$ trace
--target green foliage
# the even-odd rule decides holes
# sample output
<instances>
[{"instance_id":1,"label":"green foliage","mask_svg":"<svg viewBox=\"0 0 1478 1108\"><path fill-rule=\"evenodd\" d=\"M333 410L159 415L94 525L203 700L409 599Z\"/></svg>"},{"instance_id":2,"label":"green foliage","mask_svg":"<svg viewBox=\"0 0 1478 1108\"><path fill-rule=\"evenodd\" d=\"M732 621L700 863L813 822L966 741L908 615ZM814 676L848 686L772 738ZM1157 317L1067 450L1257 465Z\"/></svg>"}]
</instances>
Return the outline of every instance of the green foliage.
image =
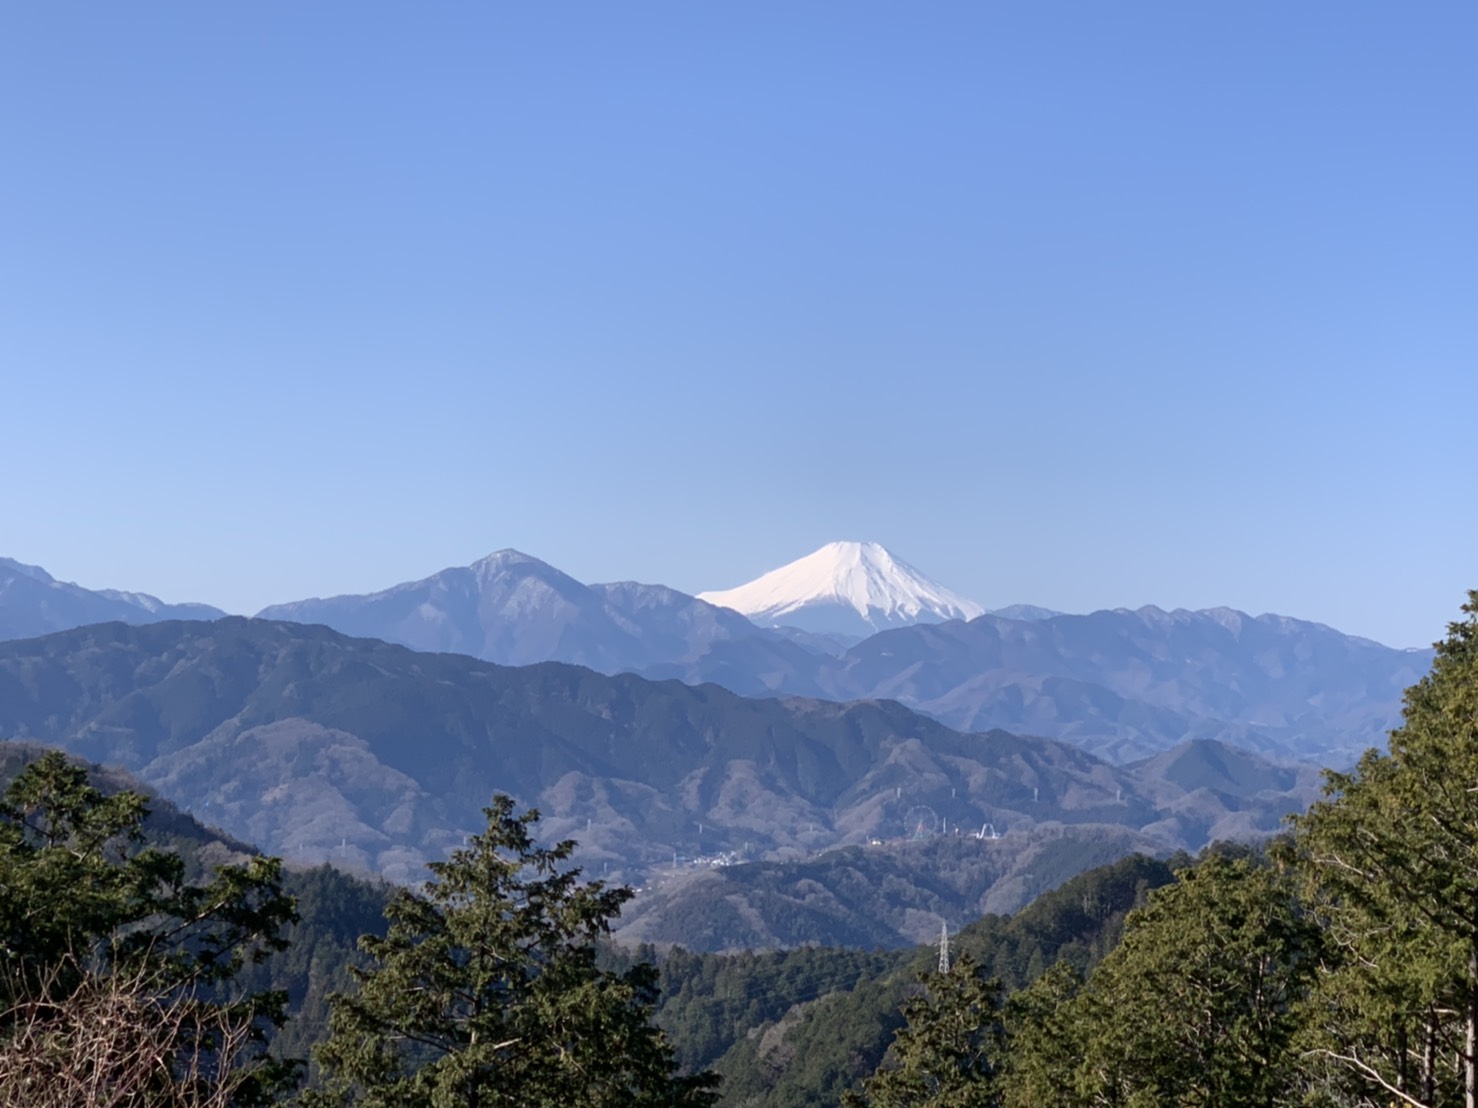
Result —
<instances>
[{"instance_id":1,"label":"green foliage","mask_svg":"<svg viewBox=\"0 0 1478 1108\"><path fill-rule=\"evenodd\" d=\"M1370 750L1350 775L1330 774L1327 797L1298 822L1294 851L1325 923L1335 955L1311 1005L1305 1047L1317 1061L1324 1089L1330 1097L1398 1098L1409 1104L1429 1105L1478 1099L1478 950L1478 592L1470 592L1463 619L1450 625L1448 637L1438 644L1432 672L1407 691L1403 726L1391 734L1388 755Z\"/></svg>"},{"instance_id":2,"label":"green foliage","mask_svg":"<svg viewBox=\"0 0 1478 1108\"><path fill-rule=\"evenodd\" d=\"M636 952L639 959L656 961L661 973L662 998L656 1022L671 1037L683 1070L694 1071L711 1066L751 1029L782 1019L794 1007L808 1005L834 993L849 991L863 981L881 976L909 961L912 952L867 951L830 947L804 947L792 950L727 955L695 954L677 948L660 957L648 947Z\"/></svg>"},{"instance_id":3,"label":"green foliage","mask_svg":"<svg viewBox=\"0 0 1478 1108\"><path fill-rule=\"evenodd\" d=\"M891 1053L893 1064L864 1081L862 1094L847 1093L842 1102L846 1108L972 1108L996 1104L999 1096L999 1073L1004 1051L1004 1036L1000 1018L1001 988L999 981L987 978L968 955L961 956L948 972L922 976L925 991L911 999L904 1007L906 1026L898 1031Z\"/></svg>"},{"instance_id":4,"label":"green foliage","mask_svg":"<svg viewBox=\"0 0 1478 1108\"><path fill-rule=\"evenodd\" d=\"M747 1029L741 1020L735 1023L732 1044L714 1065L725 1077L726 1102L753 1108L795 1108L833 1104L882 1063L889 1043L904 1022L900 1009L916 989L917 976L934 965L935 951L927 947L885 954L888 968L846 982L840 969L847 952L823 948L789 953L797 968L824 979L827 965L837 965L835 990L795 996L793 1006L774 1008ZM1117 943L1126 913L1152 890L1174 879L1166 864L1143 856L1132 856L1074 877L1012 917L988 916L965 928L955 941L959 951L992 976L1000 978L1008 992L1030 983L1044 968L1064 959L1087 970ZM714 976L727 976L734 991L769 989L774 983L773 955L708 955ZM668 1024L665 1005L660 1019L671 1028L680 1049L685 1049L686 1023ZM667 992L676 998L686 986L675 979Z\"/></svg>"},{"instance_id":5,"label":"green foliage","mask_svg":"<svg viewBox=\"0 0 1478 1108\"><path fill-rule=\"evenodd\" d=\"M1082 988L1083 976L1067 961L1060 961L1007 1001L1003 1020L1009 1048L1002 1085L1003 1108L1036 1108L1043 1105L1066 1106L1078 1100L1077 1069L1086 1053L1087 1022L1079 1017L1074 1004Z\"/></svg>"},{"instance_id":6,"label":"green foliage","mask_svg":"<svg viewBox=\"0 0 1478 1108\"><path fill-rule=\"evenodd\" d=\"M863 980L851 988L825 994L811 1002L794 1004L779 1019L761 1023L736 1040L714 1068L723 1075L726 1102L753 1108L835 1105L844 1091L853 1087L880 1063L893 1036L903 1021L898 1007L907 985L903 975L893 974L881 979Z\"/></svg>"},{"instance_id":7,"label":"green foliage","mask_svg":"<svg viewBox=\"0 0 1478 1108\"><path fill-rule=\"evenodd\" d=\"M1011 918L987 917L960 933L960 949L975 953L1010 991L1024 987L1057 961L1065 961L1084 974L1117 946L1129 911L1143 904L1150 892L1173 882L1173 872L1165 862L1136 854L1082 873L1038 898Z\"/></svg>"},{"instance_id":8,"label":"green foliage","mask_svg":"<svg viewBox=\"0 0 1478 1108\"><path fill-rule=\"evenodd\" d=\"M1299 1026L1298 1007L1312 983L1322 949L1322 933L1293 896L1287 880L1273 868L1211 854L1177 883L1152 895L1147 906L1129 915L1122 943L1100 963L1082 992L1070 1002L1069 1015L1087 1030L1077 1081L1087 1103L1137 1105L1286 1104L1301 1083L1292 1041Z\"/></svg>"},{"instance_id":9,"label":"green foliage","mask_svg":"<svg viewBox=\"0 0 1478 1108\"><path fill-rule=\"evenodd\" d=\"M352 967L369 965L369 958L358 948L361 935L383 935L387 926L383 911L395 891L390 886L357 878L325 865L302 871L288 871L283 878L284 889L295 900L299 918L281 933L288 945L259 963L245 967L237 979L238 986L249 991L280 991L285 997L288 1020L273 1039L273 1054L280 1057L308 1057L314 1044L328 1036L329 995L353 988ZM317 1066L309 1063L308 1083L317 1084Z\"/></svg>"},{"instance_id":10,"label":"green foliage","mask_svg":"<svg viewBox=\"0 0 1478 1108\"><path fill-rule=\"evenodd\" d=\"M140 1103L179 1094L183 1083L222 1090L234 1104L261 1103L296 1081L297 1066L267 1057L267 1039L284 1018L282 993L242 991L232 983L244 967L283 947L280 930L295 918L292 900L283 893L278 860L254 857L244 865L221 866L204 882L191 882L181 856L140 842L148 805L138 793L105 794L89 782L86 770L53 751L30 764L10 783L0 806L0 1047L46 1069L48 1082L97 1080L121 1103ZM114 1073L119 1054L146 1049L160 1056L160 1064L120 1085ZM77 1015L101 1007L126 1013L111 1039ZM26 1080L27 1060L20 1057L8 1080ZM86 1050L75 1036L89 1035Z\"/></svg>"},{"instance_id":11,"label":"green foliage","mask_svg":"<svg viewBox=\"0 0 1478 1108\"><path fill-rule=\"evenodd\" d=\"M388 933L362 940L372 966L355 972L360 989L334 998L330 1037L316 1053L328 1076L327 1092L310 1098L312 1104L355 1104L373 1108L396 1106L526 1106L708 1105L714 1101L711 1076L678 1076L671 1046L649 1021L657 996L656 970L644 963L618 974L597 964L597 944L631 890L578 881L578 871L564 867L574 843L538 848L531 833L537 812L516 813L512 799L500 795L486 811L487 828L444 862L434 863L422 896L401 890L387 906Z\"/></svg>"},{"instance_id":12,"label":"green foliage","mask_svg":"<svg viewBox=\"0 0 1478 1108\"><path fill-rule=\"evenodd\" d=\"M1207 850L1195 865L1178 862L1178 879L1128 916L1121 939L1083 979L1080 948L1070 941L1057 944L1066 960L1008 999L1003 1016L1005 1051L993 1076L1003 1108L1043 1104L1135 1108L1226 1105L1419 1106L1478 1104L1478 598L1475 592L1437 651L1433 672L1408 691L1405 724L1392 735L1389 754L1369 752L1352 774L1330 774L1327 799L1296 821L1295 834L1268 852L1234 847ZM879 1071L866 1085L873 1103L935 1103L945 1085L927 1085L907 1063ZM900 1044L909 1043L916 1029L979 1024L979 1004L962 1000L940 1000L924 1010L912 1006ZM1022 934L1051 898L1043 897L1008 928ZM966 1097L975 1104L998 1103L982 1080ZM982 935L1003 936L1006 930L989 918L977 926ZM1063 923L1073 912L1059 898L1050 918ZM1018 961L996 942L997 955L1008 968ZM937 1051L952 1040L938 1033L928 1041Z\"/></svg>"},{"instance_id":13,"label":"green foliage","mask_svg":"<svg viewBox=\"0 0 1478 1108\"><path fill-rule=\"evenodd\" d=\"M1057 964L1008 998L998 1018L994 983L939 989L929 977L933 997L905 1008L909 1027L899 1035L894 1066L881 1068L867 1083L858 1105L1098 1105L1134 1108L1285 1103L1302 1086L1293 1041L1299 1027L1299 1009L1317 969L1323 938L1278 870L1210 851L1176 883L1163 886L1169 871L1140 859L1088 874L1004 923L984 919L971 939L990 938L1000 963L1019 973L1028 938L1036 941L1026 966L1051 953Z\"/></svg>"}]
</instances>

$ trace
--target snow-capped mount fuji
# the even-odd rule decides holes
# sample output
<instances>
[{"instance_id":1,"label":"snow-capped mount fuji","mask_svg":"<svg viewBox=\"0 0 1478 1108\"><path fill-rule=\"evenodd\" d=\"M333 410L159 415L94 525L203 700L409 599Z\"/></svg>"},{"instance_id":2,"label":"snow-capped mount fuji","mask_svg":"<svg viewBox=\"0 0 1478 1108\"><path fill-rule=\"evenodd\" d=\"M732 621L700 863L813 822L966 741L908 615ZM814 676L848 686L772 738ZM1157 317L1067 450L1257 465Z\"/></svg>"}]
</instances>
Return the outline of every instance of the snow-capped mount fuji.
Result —
<instances>
[{"instance_id":1,"label":"snow-capped mount fuji","mask_svg":"<svg viewBox=\"0 0 1478 1108\"><path fill-rule=\"evenodd\" d=\"M734 589L698 593L699 600L738 611L762 626L787 626L824 634L870 635L882 629L957 619L968 620L986 613L982 606L946 588L874 542L835 542Z\"/></svg>"}]
</instances>

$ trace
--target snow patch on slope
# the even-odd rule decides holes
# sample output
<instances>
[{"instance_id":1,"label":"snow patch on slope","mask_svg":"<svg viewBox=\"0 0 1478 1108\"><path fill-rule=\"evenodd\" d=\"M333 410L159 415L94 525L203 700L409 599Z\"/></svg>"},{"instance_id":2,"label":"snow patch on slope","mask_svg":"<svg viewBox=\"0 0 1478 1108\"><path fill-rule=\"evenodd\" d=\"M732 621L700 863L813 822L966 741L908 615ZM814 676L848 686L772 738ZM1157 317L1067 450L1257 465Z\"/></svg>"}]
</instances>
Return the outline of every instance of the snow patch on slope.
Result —
<instances>
[{"instance_id":1,"label":"snow patch on slope","mask_svg":"<svg viewBox=\"0 0 1478 1108\"><path fill-rule=\"evenodd\" d=\"M46 584L55 583L54 578L42 568L38 566L29 565L7 557L0 557L0 569L7 569L18 574Z\"/></svg>"}]
</instances>

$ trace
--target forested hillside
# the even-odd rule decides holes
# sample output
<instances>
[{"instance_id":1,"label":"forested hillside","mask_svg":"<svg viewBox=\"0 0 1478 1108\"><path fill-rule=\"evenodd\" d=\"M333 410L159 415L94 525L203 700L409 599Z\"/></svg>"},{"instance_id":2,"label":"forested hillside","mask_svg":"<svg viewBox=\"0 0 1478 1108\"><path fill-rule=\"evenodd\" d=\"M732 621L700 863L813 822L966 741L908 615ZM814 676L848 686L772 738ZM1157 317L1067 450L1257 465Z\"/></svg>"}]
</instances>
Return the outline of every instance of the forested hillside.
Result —
<instances>
[{"instance_id":1,"label":"forested hillside","mask_svg":"<svg viewBox=\"0 0 1478 1108\"><path fill-rule=\"evenodd\" d=\"M805 861L724 866L687 874L643 890L624 911L616 933L622 941L681 945L700 951L759 949L819 944L890 948L932 941L943 922L954 932L984 915L1014 912L1078 873L1140 851L1153 852L1159 844L1147 837L1111 824L1061 825L1054 823L995 839L968 834L829 851Z\"/></svg>"},{"instance_id":2,"label":"forested hillside","mask_svg":"<svg viewBox=\"0 0 1478 1108\"><path fill-rule=\"evenodd\" d=\"M1478 1097L1478 872L1472 852L1478 829L1478 591L1438 648L1432 672L1407 691L1403 726L1391 735L1389 754L1371 750L1352 773L1329 777L1328 792L1263 859L1211 854L1128 916L1121 941L1086 975L1081 964L1053 967L1015 994L989 961L961 959L950 971L926 976L886 1061L845 1104L886 1108L905 1104L1060 1105L1472 1105Z\"/></svg>"},{"instance_id":3,"label":"forested hillside","mask_svg":"<svg viewBox=\"0 0 1478 1108\"><path fill-rule=\"evenodd\" d=\"M1402 691L1430 665L1430 651L1393 648L1310 621L1220 608L1206 610L1118 609L1073 615L1026 607L981 615L975 605L944 604L929 617L947 620L903 626L840 641L791 627L757 626L740 614L662 586L631 583L587 586L528 554L505 549L478 561L368 595L272 605L258 618L327 625L344 634L379 639L427 652L454 652L509 666L565 661L606 673L717 684L741 695L821 697L836 700L892 698L959 731L1008 730L1070 741L1116 763L1144 759L1188 741L1212 739L1271 755L1346 767L1395 724ZM214 619L224 614L201 605L167 605L140 593L93 592L53 580L41 569L0 558L0 641L110 620Z\"/></svg>"},{"instance_id":4,"label":"forested hillside","mask_svg":"<svg viewBox=\"0 0 1478 1108\"><path fill-rule=\"evenodd\" d=\"M663 962L665 991L670 995L658 1017L681 1050L690 1049L696 1059L711 1055L689 1045L706 1039L714 1012L749 1005L756 986L777 991L764 1008L744 1007L757 1018L712 1063L723 1076L725 1104L767 1108L831 1104L882 1061L894 1031L903 1024L899 1005L917 990L917 977L937 962L937 948L929 945L890 956L877 973L856 972L856 952L821 948L766 955L673 955ZM968 953L1013 988L1023 985L1061 959L1086 971L1116 943L1127 911L1173 875L1165 863L1133 855L1113 865L1083 873L1013 917L991 916L980 919L952 939L954 950Z\"/></svg>"},{"instance_id":5,"label":"forested hillside","mask_svg":"<svg viewBox=\"0 0 1478 1108\"><path fill-rule=\"evenodd\" d=\"M526 1103L788 1106L843 1103L852 1108L1190 1105L1449 1106L1478 1096L1477 872L1470 859L1478 821L1478 591L1439 648L1432 672L1407 692L1404 725L1349 773L1329 775L1326 796L1265 851L1239 846L1161 861L1136 855L1074 877L1011 916L987 915L959 931L944 950L866 951L819 946L772 953L703 954L606 942L632 890L583 881L568 863L574 844L538 845L535 816L500 796L486 812L487 828L432 867L424 890L387 892L320 869L297 876L297 901L279 863L203 830L107 778L96 789L84 769L46 752L15 776L0 802L0 945L9 960L0 1005L0 1092L70 1089L99 1075L191 1103L279 1104L309 1077L305 1105L424 1101L471 1087ZM318 1068L309 1075L288 1055L312 1041ZM866 879L867 851L833 860ZM38 751L6 744L8 773ZM134 1065L142 1057L168 1059L163 1068ZM963 843L924 844L945 854Z\"/></svg>"},{"instance_id":6,"label":"forested hillside","mask_svg":"<svg viewBox=\"0 0 1478 1108\"><path fill-rule=\"evenodd\" d=\"M298 624L231 619L210 623L106 624L0 645L0 737L49 742L94 761L122 766L212 824L296 863L326 861L411 882L477 827L481 809L497 791L543 811L546 836L578 839L581 861L591 872L634 882L675 857L803 858L834 846L911 837L919 830L908 813L927 808L942 828L993 828L1003 835L1044 823L1113 824L1143 831L1165 849L1197 849L1234 810L1238 833L1267 832L1311 798L1298 776L1245 790L1217 779L1209 789L1110 765L1072 745L1000 732L964 735L892 702L745 699L713 685L695 687L556 664L508 668L457 655L433 655Z\"/></svg>"},{"instance_id":7,"label":"forested hillside","mask_svg":"<svg viewBox=\"0 0 1478 1108\"><path fill-rule=\"evenodd\" d=\"M818 1103L850 1085L877 1062L900 1019L897 1008L917 968L933 957L931 948L892 951L815 947L761 954L701 955L674 948L607 946L601 962L624 971L651 959L659 965L661 990L653 1009L656 1022L671 1036L677 1061L691 1073L712 1067L726 1075L725 1103ZM281 989L285 1022L269 1036L273 1057L306 1059L328 1033L332 993L355 990L351 969L369 964L358 947L361 935L384 935L391 889L323 867L281 873L280 889L295 902L295 917L279 929L283 949L268 950L263 961L245 961L232 977L232 996L264 996ZM1012 982L1026 981L1059 956L1085 967L1098 959L1130 903L1170 876L1164 864L1136 857L1079 876L1013 918L991 915L969 926L955 940L957 949L974 951ZM147 842L179 856L192 880L205 880L216 865L237 866L255 856L254 849L220 836L163 801L152 797L142 826ZM0 743L0 784L45 753L32 744ZM125 774L95 767L90 775L110 796L138 785ZM912 853L963 854L959 842L920 843ZM855 866L845 851L829 864ZM320 1079L316 1065L303 1072L312 1083Z\"/></svg>"}]
</instances>

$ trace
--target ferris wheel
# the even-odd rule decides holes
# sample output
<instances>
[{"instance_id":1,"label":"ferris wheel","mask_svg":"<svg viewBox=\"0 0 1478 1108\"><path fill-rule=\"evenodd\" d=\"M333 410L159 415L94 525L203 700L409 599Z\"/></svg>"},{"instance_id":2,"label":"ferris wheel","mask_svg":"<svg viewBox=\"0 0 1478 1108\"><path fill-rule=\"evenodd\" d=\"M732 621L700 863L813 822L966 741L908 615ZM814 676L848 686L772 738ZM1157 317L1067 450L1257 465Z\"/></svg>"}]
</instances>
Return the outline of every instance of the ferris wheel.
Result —
<instances>
[{"instance_id":1,"label":"ferris wheel","mask_svg":"<svg viewBox=\"0 0 1478 1108\"><path fill-rule=\"evenodd\" d=\"M938 834L939 818L932 808L920 805L910 808L904 818L904 836L912 840L927 840Z\"/></svg>"}]
</instances>

